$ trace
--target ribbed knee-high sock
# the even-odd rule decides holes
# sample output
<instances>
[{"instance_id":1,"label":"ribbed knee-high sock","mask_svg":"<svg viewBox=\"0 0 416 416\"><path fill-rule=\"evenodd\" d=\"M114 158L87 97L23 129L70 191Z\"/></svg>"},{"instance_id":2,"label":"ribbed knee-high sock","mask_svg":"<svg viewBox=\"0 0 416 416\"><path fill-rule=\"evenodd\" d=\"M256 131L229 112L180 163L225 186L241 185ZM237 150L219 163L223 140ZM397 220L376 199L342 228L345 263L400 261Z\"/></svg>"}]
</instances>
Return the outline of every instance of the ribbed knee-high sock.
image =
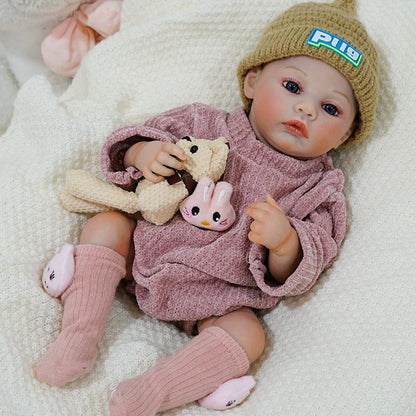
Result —
<instances>
[{"instance_id":1,"label":"ribbed knee-high sock","mask_svg":"<svg viewBox=\"0 0 416 416\"><path fill-rule=\"evenodd\" d=\"M185 404L201 398L212 392L221 384L230 379L242 376L248 371L249 362L245 352L238 342L233 339L228 333L219 327L214 326L204 330L181 349L169 358L161 360L152 368L138 377L124 381L118 385L110 400L110 412L112 416L151 416L159 412Z\"/></svg>"},{"instance_id":2,"label":"ribbed knee-high sock","mask_svg":"<svg viewBox=\"0 0 416 416\"><path fill-rule=\"evenodd\" d=\"M102 246L90 245L78 245L75 250L75 271L73 280L62 296L64 308L61 333L35 367L35 372L38 379L51 385L60 386L88 372L94 364L98 351L97 344L103 335L106 321L114 298L116 289L120 281L125 275L125 259L119 254L113 250Z\"/></svg>"}]
</instances>

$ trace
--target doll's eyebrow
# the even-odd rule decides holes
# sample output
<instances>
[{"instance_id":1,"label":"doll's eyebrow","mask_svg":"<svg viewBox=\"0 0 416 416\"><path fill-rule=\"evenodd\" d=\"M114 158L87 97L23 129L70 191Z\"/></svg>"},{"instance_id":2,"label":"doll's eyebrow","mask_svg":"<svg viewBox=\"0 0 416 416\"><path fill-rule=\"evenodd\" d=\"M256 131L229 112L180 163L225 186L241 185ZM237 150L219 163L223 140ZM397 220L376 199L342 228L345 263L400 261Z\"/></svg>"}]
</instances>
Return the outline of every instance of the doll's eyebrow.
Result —
<instances>
[{"instance_id":1,"label":"doll's eyebrow","mask_svg":"<svg viewBox=\"0 0 416 416\"><path fill-rule=\"evenodd\" d=\"M333 90L333 92L341 95L351 104L351 102L347 95L342 92L337 90Z\"/></svg>"},{"instance_id":2,"label":"doll's eyebrow","mask_svg":"<svg viewBox=\"0 0 416 416\"><path fill-rule=\"evenodd\" d=\"M302 70L295 66L290 66L292 65L285 67L288 69L292 69L296 70L300 72L305 76L307 76L307 74Z\"/></svg>"}]
</instances>

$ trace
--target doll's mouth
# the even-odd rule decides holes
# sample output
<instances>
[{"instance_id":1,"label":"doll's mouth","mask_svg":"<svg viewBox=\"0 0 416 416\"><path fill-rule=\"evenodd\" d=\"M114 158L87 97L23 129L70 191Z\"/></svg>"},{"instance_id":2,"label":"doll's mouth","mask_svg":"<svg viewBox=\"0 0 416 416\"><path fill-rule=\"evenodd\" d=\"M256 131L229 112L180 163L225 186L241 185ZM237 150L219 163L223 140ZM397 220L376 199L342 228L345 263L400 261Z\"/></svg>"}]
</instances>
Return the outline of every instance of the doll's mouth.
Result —
<instances>
[{"instance_id":1,"label":"doll's mouth","mask_svg":"<svg viewBox=\"0 0 416 416\"><path fill-rule=\"evenodd\" d=\"M284 122L282 123L285 128L290 132L294 134L299 137L308 138L308 131L306 125L300 121L296 120L289 120L291 121Z\"/></svg>"}]
</instances>

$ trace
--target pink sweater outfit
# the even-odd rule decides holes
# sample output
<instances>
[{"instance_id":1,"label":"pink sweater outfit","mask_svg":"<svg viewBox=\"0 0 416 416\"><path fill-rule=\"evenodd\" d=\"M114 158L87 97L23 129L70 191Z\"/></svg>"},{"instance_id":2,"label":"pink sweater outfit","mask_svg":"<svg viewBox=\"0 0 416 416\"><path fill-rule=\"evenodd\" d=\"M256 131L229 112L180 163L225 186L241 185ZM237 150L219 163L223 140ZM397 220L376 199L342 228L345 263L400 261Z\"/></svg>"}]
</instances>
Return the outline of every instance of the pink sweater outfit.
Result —
<instances>
[{"instance_id":1,"label":"pink sweater outfit","mask_svg":"<svg viewBox=\"0 0 416 416\"><path fill-rule=\"evenodd\" d=\"M141 172L131 167L125 169L123 165L124 154L131 145L141 140L158 140L174 142L187 135L205 139L215 139L221 135L229 140L230 150L223 180L230 182L234 188L231 202L236 212L236 221L228 231L220 232L192 227L178 213L165 225L157 226L140 219L134 233L135 258L133 266L136 299L141 309L150 316L178 324L189 333L196 321L214 315L219 316L244 306L260 309L273 307L284 296L294 296L308 291L337 255L345 233L346 219L345 199L342 193L343 176L340 170L334 168L331 158L327 155L303 161L284 155L257 140L243 108L230 113L201 104L192 104L168 111L147 121L143 125L124 127L112 133L103 146L101 164L105 176L114 183L128 190L134 189ZM247 237L252 219L243 211L249 203L264 199L267 193L271 194L285 212L298 234L303 252L303 257L298 267L282 286L267 275L267 249L250 242Z\"/></svg>"}]
</instances>

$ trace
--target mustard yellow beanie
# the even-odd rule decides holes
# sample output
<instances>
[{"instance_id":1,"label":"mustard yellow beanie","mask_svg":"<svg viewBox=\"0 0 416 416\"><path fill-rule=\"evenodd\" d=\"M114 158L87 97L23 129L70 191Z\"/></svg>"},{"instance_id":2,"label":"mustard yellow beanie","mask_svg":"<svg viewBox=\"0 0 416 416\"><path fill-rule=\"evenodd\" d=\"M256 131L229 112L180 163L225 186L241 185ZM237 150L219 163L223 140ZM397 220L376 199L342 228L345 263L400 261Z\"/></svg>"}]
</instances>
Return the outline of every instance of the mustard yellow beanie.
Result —
<instances>
[{"instance_id":1,"label":"mustard yellow beanie","mask_svg":"<svg viewBox=\"0 0 416 416\"><path fill-rule=\"evenodd\" d=\"M250 110L251 102L244 94L244 77L251 68L282 58L299 55L305 55L320 59L334 67L348 79L353 89L358 105L358 123L356 129L346 143L359 142L367 136L373 127L378 95L378 59L376 50L363 25L357 20L355 0L336 0L331 3L316 3L312 2L298 4L290 8L273 20L266 28L260 38L254 50L245 57L240 63L237 70L240 92L246 112Z\"/></svg>"}]
</instances>

